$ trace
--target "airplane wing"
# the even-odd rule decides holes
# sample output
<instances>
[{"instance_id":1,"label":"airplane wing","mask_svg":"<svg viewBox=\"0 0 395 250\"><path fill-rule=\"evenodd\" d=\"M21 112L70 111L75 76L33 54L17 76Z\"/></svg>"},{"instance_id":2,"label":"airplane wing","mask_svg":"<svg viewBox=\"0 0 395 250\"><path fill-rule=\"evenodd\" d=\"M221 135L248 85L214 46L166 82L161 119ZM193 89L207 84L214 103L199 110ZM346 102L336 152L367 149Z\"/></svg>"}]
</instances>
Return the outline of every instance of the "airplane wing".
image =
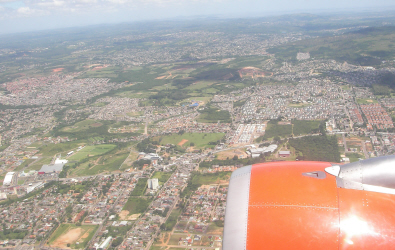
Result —
<instances>
[{"instance_id":1,"label":"airplane wing","mask_svg":"<svg viewBox=\"0 0 395 250\"><path fill-rule=\"evenodd\" d=\"M228 192L225 219L223 245L223 250L282 249L301 249L305 250L314 249L395 249L395 156L385 156L339 166L324 162L277 162L258 164L241 168L234 171L231 177Z\"/></svg>"}]
</instances>

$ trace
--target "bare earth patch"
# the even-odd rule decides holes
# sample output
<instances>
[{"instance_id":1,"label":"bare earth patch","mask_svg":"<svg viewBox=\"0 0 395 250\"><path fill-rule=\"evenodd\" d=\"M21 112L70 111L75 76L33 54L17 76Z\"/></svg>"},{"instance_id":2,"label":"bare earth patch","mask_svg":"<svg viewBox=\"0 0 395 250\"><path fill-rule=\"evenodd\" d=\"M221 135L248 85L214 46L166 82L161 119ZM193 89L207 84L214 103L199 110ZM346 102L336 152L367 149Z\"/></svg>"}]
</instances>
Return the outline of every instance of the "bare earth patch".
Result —
<instances>
[{"instance_id":1,"label":"bare earth patch","mask_svg":"<svg viewBox=\"0 0 395 250\"><path fill-rule=\"evenodd\" d=\"M94 123L90 125L93 127L99 127L103 125L104 124L98 123Z\"/></svg>"},{"instance_id":2,"label":"bare earth patch","mask_svg":"<svg viewBox=\"0 0 395 250\"><path fill-rule=\"evenodd\" d=\"M244 152L240 150L229 150L227 151L223 151L217 154L218 159L221 160L232 159L236 154L236 156L240 156L243 155L245 159L247 156L248 155Z\"/></svg>"},{"instance_id":3,"label":"bare earth patch","mask_svg":"<svg viewBox=\"0 0 395 250\"><path fill-rule=\"evenodd\" d=\"M185 139L182 140L182 141L177 144L180 146L181 146L187 142L189 141Z\"/></svg>"},{"instance_id":4,"label":"bare earth patch","mask_svg":"<svg viewBox=\"0 0 395 250\"><path fill-rule=\"evenodd\" d=\"M82 229L80 228L76 228L70 230L65 234L62 235L54 241L51 247L64 248L68 248L67 245L68 244L72 244L76 242L79 238L82 232Z\"/></svg>"},{"instance_id":5,"label":"bare earth patch","mask_svg":"<svg viewBox=\"0 0 395 250\"><path fill-rule=\"evenodd\" d=\"M64 68L55 68L57 69L53 69L52 72L54 72L54 73L63 71Z\"/></svg>"},{"instance_id":6,"label":"bare earth patch","mask_svg":"<svg viewBox=\"0 0 395 250\"><path fill-rule=\"evenodd\" d=\"M120 219L122 220L126 220L127 216L128 218L129 212L130 211L124 210L120 212L119 215Z\"/></svg>"},{"instance_id":7,"label":"bare earth patch","mask_svg":"<svg viewBox=\"0 0 395 250\"><path fill-rule=\"evenodd\" d=\"M133 220L131 221L136 220L138 219L138 218L141 214L134 214L130 215L127 219L128 220Z\"/></svg>"}]
</instances>

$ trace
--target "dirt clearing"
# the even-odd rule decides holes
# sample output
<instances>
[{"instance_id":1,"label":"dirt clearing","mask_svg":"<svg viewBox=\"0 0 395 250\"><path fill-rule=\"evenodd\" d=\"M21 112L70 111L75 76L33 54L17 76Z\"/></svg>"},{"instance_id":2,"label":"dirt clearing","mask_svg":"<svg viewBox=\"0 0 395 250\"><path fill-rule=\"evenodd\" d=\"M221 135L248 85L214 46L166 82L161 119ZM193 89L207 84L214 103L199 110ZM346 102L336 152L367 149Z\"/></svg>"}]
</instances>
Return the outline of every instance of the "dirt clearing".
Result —
<instances>
[{"instance_id":1,"label":"dirt clearing","mask_svg":"<svg viewBox=\"0 0 395 250\"><path fill-rule=\"evenodd\" d=\"M187 142L189 141L185 139L183 139L177 144L180 146L181 146Z\"/></svg>"},{"instance_id":2,"label":"dirt clearing","mask_svg":"<svg viewBox=\"0 0 395 250\"><path fill-rule=\"evenodd\" d=\"M68 244L72 244L76 242L79 238L82 232L82 229L80 228L70 229L66 234L60 236L59 238L55 240L51 246L51 247L64 248L68 248L67 245Z\"/></svg>"}]
</instances>

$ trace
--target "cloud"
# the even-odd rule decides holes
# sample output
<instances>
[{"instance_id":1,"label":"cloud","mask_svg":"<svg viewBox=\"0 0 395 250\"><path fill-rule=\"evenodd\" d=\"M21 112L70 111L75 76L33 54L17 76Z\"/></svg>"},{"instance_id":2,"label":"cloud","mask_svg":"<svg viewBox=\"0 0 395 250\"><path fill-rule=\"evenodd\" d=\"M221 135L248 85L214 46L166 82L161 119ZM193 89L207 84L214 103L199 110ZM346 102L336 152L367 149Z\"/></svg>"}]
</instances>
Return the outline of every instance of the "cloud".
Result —
<instances>
[{"instance_id":1,"label":"cloud","mask_svg":"<svg viewBox=\"0 0 395 250\"><path fill-rule=\"evenodd\" d=\"M18 0L0 0L0 3L5 3L14 2L18 2Z\"/></svg>"},{"instance_id":2,"label":"cloud","mask_svg":"<svg viewBox=\"0 0 395 250\"><path fill-rule=\"evenodd\" d=\"M55 0L53 1L49 1L41 2L37 3L37 6L44 7L50 7L48 8L55 7L61 7L65 5L66 4L65 1L59 0Z\"/></svg>"},{"instance_id":3,"label":"cloud","mask_svg":"<svg viewBox=\"0 0 395 250\"><path fill-rule=\"evenodd\" d=\"M22 7L18 9L17 10L17 11L19 14L26 15L32 14L34 11L29 8L31 7Z\"/></svg>"}]
</instances>

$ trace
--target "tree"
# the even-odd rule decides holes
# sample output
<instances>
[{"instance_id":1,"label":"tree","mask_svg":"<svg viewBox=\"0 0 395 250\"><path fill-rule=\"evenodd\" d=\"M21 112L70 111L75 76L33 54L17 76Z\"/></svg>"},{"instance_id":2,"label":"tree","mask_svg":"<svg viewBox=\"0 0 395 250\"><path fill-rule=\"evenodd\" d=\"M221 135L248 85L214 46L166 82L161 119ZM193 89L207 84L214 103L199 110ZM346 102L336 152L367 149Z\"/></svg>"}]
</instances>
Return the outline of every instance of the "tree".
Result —
<instances>
[{"instance_id":1,"label":"tree","mask_svg":"<svg viewBox=\"0 0 395 250\"><path fill-rule=\"evenodd\" d=\"M238 160L238 156L236 155L234 155L233 160Z\"/></svg>"},{"instance_id":2,"label":"tree","mask_svg":"<svg viewBox=\"0 0 395 250\"><path fill-rule=\"evenodd\" d=\"M116 247L120 245L123 241L123 237L118 237L114 240L113 241L111 245L112 247Z\"/></svg>"}]
</instances>

